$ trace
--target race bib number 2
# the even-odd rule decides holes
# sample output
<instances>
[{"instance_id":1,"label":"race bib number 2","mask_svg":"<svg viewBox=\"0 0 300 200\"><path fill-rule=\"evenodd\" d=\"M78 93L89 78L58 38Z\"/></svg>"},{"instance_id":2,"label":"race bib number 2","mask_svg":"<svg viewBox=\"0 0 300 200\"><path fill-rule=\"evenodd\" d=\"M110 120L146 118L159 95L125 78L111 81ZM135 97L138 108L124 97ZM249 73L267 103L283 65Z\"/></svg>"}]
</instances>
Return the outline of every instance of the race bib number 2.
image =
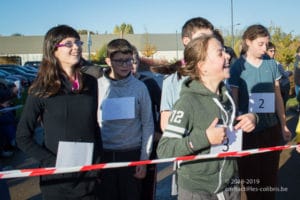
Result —
<instances>
[{"instance_id":1,"label":"race bib number 2","mask_svg":"<svg viewBox=\"0 0 300 200\"><path fill-rule=\"evenodd\" d=\"M249 96L249 112L260 113L274 113L275 111L275 94L273 93L251 93Z\"/></svg>"}]
</instances>

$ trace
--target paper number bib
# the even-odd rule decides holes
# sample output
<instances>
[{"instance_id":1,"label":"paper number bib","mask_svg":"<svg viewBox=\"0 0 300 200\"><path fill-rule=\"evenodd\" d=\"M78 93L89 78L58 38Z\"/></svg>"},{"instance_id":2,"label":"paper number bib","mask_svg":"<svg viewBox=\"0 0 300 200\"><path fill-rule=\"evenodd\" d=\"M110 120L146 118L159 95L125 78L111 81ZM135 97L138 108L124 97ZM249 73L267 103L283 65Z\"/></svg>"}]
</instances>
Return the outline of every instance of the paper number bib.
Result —
<instances>
[{"instance_id":1,"label":"paper number bib","mask_svg":"<svg viewBox=\"0 0 300 200\"><path fill-rule=\"evenodd\" d=\"M250 93L249 96L249 112L260 113L274 113L275 111L275 94L273 93Z\"/></svg>"},{"instance_id":2,"label":"paper number bib","mask_svg":"<svg viewBox=\"0 0 300 200\"><path fill-rule=\"evenodd\" d=\"M127 119L131 119L135 118L135 98L133 97L122 97L118 98L109 98L104 100L102 104L102 119L105 120L110 120Z\"/></svg>"},{"instance_id":3,"label":"paper number bib","mask_svg":"<svg viewBox=\"0 0 300 200\"><path fill-rule=\"evenodd\" d=\"M215 145L211 146L210 150L210 154L214 154L227 152L236 151L241 151L242 149L242 130L240 129L236 131L234 130L230 131L230 130L228 127L226 130L227 140L222 143L224 144L219 145Z\"/></svg>"}]
</instances>

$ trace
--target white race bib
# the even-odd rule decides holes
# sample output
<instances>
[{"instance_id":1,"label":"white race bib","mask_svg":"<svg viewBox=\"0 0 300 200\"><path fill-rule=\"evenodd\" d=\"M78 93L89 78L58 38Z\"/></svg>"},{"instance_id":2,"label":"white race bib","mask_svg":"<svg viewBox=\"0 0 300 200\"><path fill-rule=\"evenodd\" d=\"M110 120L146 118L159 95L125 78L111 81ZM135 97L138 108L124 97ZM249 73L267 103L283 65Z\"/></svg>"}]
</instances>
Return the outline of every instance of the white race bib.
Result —
<instances>
[{"instance_id":1,"label":"white race bib","mask_svg":"<svg viewBox=\"0 0 300 200\"><path fill-rule=\"evenodd\" d=\"M79 166L90 165L92 164L93 152L94 143L80 142L70 142L60 141L59 143L56 162L56 166L57 168L62 167L74 167Z\"/></svg>"},{"instance_id":2,"label":"white race bib","mask_svg":"<svg viewBox=\"0 0 300 200\"><path fill-rule=\"evenodd\" d=\"M273 93L251 93L249 96L249 112L260 113L274 113L275 111L275 94Z\"/></svg>"},{"instance_id":3,"label":"white race bib","mask_svg":"<svg viewBox=\"0 0 300 200\"><path fill-rule=\"evenodd\" d=\"M210 154L214 154L227 152L236 151L241 151L242 149L242 130L240 129L236 131L234 130L230 131L230 130L228 127L226 130L227 140L222 143L224 144L218 145L212 145L210 149Z\"/></svg>"},{"instance_id":4,"label":"white race bib","mask_svg":"<svg viewBox=\"0 0 300 200\"><path fill-rule=\"evenodd\" d=\"M135 98L133 97L122 97L120 98L109 98L104 100L102 104L102 120L110 120L127 119L131 119L135 118Z\"/></svg>"}]
</instances>

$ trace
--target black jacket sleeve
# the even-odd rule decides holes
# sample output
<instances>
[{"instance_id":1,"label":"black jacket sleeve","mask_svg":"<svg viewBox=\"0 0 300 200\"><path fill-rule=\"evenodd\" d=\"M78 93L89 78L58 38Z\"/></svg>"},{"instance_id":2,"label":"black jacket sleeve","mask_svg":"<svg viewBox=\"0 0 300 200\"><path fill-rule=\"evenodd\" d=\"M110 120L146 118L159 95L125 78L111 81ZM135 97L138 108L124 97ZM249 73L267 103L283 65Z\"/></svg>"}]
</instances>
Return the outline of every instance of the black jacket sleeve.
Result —
<instances>
[{"instance_id":1,"label":"black jacket sleeve","mask_svg":"<svg viewBox=\"0 0 300 200\"><path fill-rule=\"evenodd\" d=\"M17 127L16 137L16 141L19 148L27 154L35 159L40 162L44 166L53 167L53 164L55 164L56 156L44 147L37 143L34 138L34 134L38 121L38 117L42 115L43 111L43 104L42 99L32 95L28 95L22 114L22 115Z\"/></svg>"}]
</instances>

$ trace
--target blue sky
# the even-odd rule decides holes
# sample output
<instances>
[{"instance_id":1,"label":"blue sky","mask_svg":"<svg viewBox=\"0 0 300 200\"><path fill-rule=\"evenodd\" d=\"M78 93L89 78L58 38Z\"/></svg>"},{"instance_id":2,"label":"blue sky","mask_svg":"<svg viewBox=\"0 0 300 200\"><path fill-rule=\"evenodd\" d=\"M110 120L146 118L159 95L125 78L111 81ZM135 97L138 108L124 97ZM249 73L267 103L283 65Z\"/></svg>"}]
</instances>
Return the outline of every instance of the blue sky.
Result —
<instances>
[{"instance_id":1,"label":"blue sky","mask_svg":"<svg viewBox=\"0 0 300 200\"><path fill-rule=\"evenodd\" d=\"M7 36L18 33L28 36L31 35L43 35L53 26L60 24L67 24L77 29L85 29L102 34L103 33L111 33L114 27L124 22L132 25L135 33L171 33L180 32L181 28L185 21L193 17L200 16L206 18L214 24L216 28L220 28L224 31L231 31L231 0L1 0L0 5L0 35ZM243 30L248 26L255 23L259 23L267 27L274 25L282 28L284 32L288 33L292 32L293 35L300 35L300 19L297 15L300 8L300 0L233 0L233 10L234 24L240 24L234 26L235 32Z\"/></svg>"}]
</instances>

